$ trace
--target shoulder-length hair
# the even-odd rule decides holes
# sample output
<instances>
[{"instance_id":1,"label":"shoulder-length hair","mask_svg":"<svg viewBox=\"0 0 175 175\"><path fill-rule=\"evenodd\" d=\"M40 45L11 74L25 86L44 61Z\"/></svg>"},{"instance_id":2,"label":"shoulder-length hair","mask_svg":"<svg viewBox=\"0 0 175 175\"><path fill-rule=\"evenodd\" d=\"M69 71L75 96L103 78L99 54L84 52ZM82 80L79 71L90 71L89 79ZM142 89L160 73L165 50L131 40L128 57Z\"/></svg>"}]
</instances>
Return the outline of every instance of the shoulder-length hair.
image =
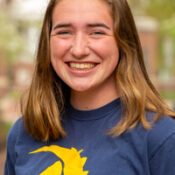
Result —
<instances>
[{"instance_id":1,"label":"shoulder-length hair","mask_svg":"<svg viewBox=\"0 0 175 175\"><path fill-rule=\"evenodd\" d=\"M116 81L120 96L122 106L123 114L118 124L108 132L114 136L118 136L122 134L126 131L135 127L140 121L145 129L150 129L153 123L160 119L164 115L175 117L175 113L164 103L159 94L151 82L145 68L141 46L135 24L132 14L126 0L102 0L107 2L111 9L111 13L114 23L114 31L120 54L120 58L116 70ZM50 59L50 35L52 27L52 15L54 7L60 0L50 0L45 15L41 32L37 55L35 70L30 88L27 97L25 105L22 104L24 119L24 125L27 131L37 140L41 141L56 140L67 135L62 125L63 114L66 101L69 100L69 87L64 84L62 80L58 77L52 67ZM156 115L154 121L151 123L147 121L145 114L146 110L155 111Z\"/></svg>"}]
</instances>

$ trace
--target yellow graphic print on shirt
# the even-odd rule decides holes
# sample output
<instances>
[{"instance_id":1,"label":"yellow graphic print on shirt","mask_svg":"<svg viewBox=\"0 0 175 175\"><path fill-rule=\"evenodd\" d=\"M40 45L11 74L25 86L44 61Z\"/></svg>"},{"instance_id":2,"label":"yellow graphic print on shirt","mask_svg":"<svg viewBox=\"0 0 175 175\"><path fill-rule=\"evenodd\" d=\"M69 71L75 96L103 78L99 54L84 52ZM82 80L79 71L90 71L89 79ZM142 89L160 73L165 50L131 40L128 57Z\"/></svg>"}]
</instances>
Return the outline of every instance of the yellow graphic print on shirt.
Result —
<instances>
[{"instance_id":1,"label":"yellow graphic print on shirt","mask_svg":"<svg viewBox=\"0 0 175 175\"><path fill-rule=\"evenodd\" d=\"M32 152L29 153L32 154L40 152L51 152L53 153L63 161L63 163L60 161L55 162L55 163L42 172L40 175L62 175L63 172L63 175L87 175L88 173L88 171L83 171L83 167L87 159L87 157L83 157L81 158L80 154L83 150L78 151L74 148L73 147L70 149L61 147L59 146L54 145L50 146L46 146L38 149ZM63 164L64 162L64 166L63 168Z\"/></svg>"}]
</instances>

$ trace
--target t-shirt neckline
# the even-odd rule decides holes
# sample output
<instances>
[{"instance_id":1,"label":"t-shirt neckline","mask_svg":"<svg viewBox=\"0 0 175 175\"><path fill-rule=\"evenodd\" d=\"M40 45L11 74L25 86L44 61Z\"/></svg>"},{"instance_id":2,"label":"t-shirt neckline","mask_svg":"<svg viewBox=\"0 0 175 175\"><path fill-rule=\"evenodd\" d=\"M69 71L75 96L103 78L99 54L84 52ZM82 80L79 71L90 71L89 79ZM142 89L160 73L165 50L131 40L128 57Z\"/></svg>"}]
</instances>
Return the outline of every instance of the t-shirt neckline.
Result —
<instances>
[{"instance_id":1,"label":"t-shirt neckline","mask_svg":"<svg viewBox=\"0 0 175 175\"><path fill-rule=\"evenodd\" d=\"M75 108L69 103L67 106L66 113L68 118L69 117L70 117L77 120L96 120L102 118L106 116L110 113L118 109L119 106L120 108L120 98L118 98L101 107L95 109L89 110L80 110Z\"/></svg>"}]
</instances>

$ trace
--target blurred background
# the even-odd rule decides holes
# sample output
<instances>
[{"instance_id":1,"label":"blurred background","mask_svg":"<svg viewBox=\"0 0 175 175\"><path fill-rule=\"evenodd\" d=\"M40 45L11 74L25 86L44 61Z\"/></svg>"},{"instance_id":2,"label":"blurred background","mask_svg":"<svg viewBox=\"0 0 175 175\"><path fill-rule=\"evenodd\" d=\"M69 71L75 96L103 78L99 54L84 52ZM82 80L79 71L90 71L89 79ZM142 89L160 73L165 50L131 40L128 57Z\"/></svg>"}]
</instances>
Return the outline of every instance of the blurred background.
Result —
<instances>
[{"instance_id":1,"label":"blurred background","mask_svg":"<svg viewBox=\"0 0 175 175\"><path fill-rule=\"evenodd\" d=\"M3 175L3 170L6 147L6 137L9 130L13 123L21 116L20 109L20 97L25 90L26 90L30 83L33 71L38 40L44 12L49 0L0 0L0 175ZM170 106L175 109L175 0L128 0L135 19L141 42L143 50L146 67L150 77L154 84L158 89L160 93Z\"/></svg>"}]
</instances>

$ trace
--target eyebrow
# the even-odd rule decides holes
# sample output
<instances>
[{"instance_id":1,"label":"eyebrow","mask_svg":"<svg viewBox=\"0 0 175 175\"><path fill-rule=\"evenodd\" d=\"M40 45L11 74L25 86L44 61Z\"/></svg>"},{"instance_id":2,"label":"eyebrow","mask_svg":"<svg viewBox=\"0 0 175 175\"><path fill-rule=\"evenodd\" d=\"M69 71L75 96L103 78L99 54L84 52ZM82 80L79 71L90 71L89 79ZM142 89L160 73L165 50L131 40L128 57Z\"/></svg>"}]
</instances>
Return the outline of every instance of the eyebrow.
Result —
<instances>
[{"instance_id":1,"label":"eyebrow","mask_svg":"<svg viewBox=\"0 0 175 175\"><path fill-rule=\"evenodd\" d=\"M109 28L106 24L102 23L94 23L86 25L89 27L103 27L109 30L110 30L110 26Z\"/></svg>"},{"instance_id":2,"label":"eyebrow","mask_svg":"<svg viewBox=\"0 0 175 175\"><path fill-rule=\"evenodd\" d=\"M103 27L109 30L110 30L110 26L109 28L106 24L102 23L94 23L90 24L92 23L88 24L87 23L87 27L93 27L91 28L96 27ZM70 23L59 23L61 24L57 24L54 28L54 30L58 29L59 28L70 27L73 25Z\"/></svg>"},{"instance_id":3,"label":"eyebrow","mask_svg":"<svg viewBox=\"0 0 175 175\"><path fill-rule=\"evenodd\" d=\"M70 24L72 23L60 23L62 24L57 24L54 28L54 30L58 28L69 27L73 26Z\"/></svg>"}]
</instances>

